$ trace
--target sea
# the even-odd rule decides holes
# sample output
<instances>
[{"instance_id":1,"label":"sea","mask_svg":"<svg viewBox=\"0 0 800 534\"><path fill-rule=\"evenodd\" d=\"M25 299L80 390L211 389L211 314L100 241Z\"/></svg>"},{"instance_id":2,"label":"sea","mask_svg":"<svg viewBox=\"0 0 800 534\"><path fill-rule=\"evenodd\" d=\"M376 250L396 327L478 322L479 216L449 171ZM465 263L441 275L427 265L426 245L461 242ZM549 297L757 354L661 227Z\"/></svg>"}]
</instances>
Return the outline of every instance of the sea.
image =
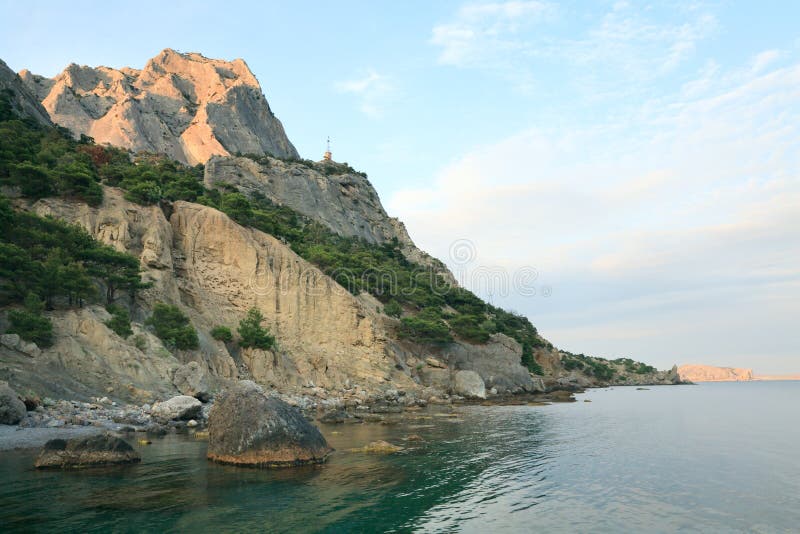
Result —
<instances>
[{"instance_id":1,"label":"sea","mask_svg":"<svg viewBox=\"0 0 800 534\"><path fill-rule=\"evenodd\" d=\"M800 532L800 383L778 381L593 389L576 396L577 402L546 405L436 407L406 414L397 424L347 424L319 426L336 451L323 466L266 470L215 465L205 460L206 442L189 434L153 439L151 446L134 443L144 458L137 466L69 471L38 471L33 468L36 450L0 451L0 532L448 532ZM377 439L405 447L400 453L381 455L353 451Z\"/></svg>"}]
</instances>

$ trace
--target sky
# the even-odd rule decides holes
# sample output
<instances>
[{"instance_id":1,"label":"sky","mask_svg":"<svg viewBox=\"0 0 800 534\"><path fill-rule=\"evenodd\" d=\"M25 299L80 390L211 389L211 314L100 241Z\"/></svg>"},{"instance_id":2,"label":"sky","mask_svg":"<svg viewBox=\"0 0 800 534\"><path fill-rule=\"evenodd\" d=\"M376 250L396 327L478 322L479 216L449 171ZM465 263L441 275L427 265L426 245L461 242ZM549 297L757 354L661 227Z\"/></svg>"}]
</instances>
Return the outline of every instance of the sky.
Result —
<instances>
[{"instance_id":1,"label":"sky","mask_svg":"<svg viewBox=\"0 0 800 534\"><path fill-rule=\"evenodd\" d=\"M140 68L165 47L222 59L244 58L258 78L271 106L302 156L319 160L330 135L334 157L368 173L390 215L402 218L417 245L445 261L464 285L498 305L523 313L560 349L607 357L630 357L668 369L674 362L751 367L763 375L800 371L800 1L621 1L253 2L22 2L1 0L0 5L0 57L13 69L54 76L70 63Z\"/></svg>"}]
</instances>

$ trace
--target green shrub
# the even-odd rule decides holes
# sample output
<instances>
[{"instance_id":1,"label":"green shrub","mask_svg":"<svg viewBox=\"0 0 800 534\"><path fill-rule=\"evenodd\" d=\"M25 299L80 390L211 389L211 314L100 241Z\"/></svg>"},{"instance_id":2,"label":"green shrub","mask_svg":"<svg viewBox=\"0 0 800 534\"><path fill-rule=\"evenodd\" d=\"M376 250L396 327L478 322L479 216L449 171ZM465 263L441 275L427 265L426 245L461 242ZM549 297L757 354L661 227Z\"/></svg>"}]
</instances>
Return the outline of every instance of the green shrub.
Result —
<instances>
[{"instance_id":1,"label":"green shrub","mask_svg":"<svg viewBox=\"0 0 800 534\"><path fill-rule=\"evenodd\" d=\"M18 334L22 339L36 343L39 347L50 347L53 343L53 339L52 324L48 318L42 315L44 305L38 297L34 293L29 293L25 300L25 307L21 310L11 310L8 315L10 326L7 333Z\"/></svg>"},{"instance_id":2,"label":"green shrub","mask_svg":"<svg viewBox=\"0 0 800 534\"><path fill-rule=\"evenodd\" d=\"M130 316L128 310L118 305L111 305L107 306L107 311L113 315L111 319L104 324L124 339L126 339L134 333L131 326Z\"/></svg>"},{"instance_id":3,"label":"green shrub","mask_svg":"<svg viewBox=\"0 0 800 534\"><path fill-rule=\"evenodd\" d=\"M272 348L275 344L275 338L269 332L269 330L261 326L264 319L260 311L256 308L251 308L248 312L245 318L240 321L238 329L238 333L240 337L240 346L246 348L250 347L268 350Z\"/></svg>"},{"instance_id":4,"label":"green shrub","mask_svg":"<svg viewBox=\"0 0 800 534\"><path fill-rule=\"evenodd\" d=\"M530 372L539 375L543 375L544 373L543 369L539 363L535 359L532 348L529 344L525 343L522 346L522 351L521 364L526 367L527 367Z\"/></svg>"},{"instance_id":5,"label":"green shrub","mask_svg":"<svg viewBox=\"0 0 800 534\"><path fill-rule=\"evenodd\" d=\"M393 299L386 303L383 310L386 315L397 318L401 316L403 310L399 303Z\"/></svg>"},{"instance_id":6,"label":"green shrub","mask_svg":"<svg viewBox=\"0 0 800 534\"><path fill-rule=\"evenodd\" d=\"M448 320L449 325L456 334L460 338L473 343L484 344L489 340L491 333L483 328L480 324L484 321L482 316L468 315L460 314Z\"/></svg>"},{"instance_id":7,"label":"green shrub","mask_svg":"<svg viewBox=\"0 0 800 534\"><path fill-rule=\"evenodd\" d=\"M448 327L441 318L440 313L428 307L415 316L401 318L401 325L398 333L399 337L412 340L419 343L442 344L449 343L453 340Z\"/></svg>"},{"instance_id":8,"label":"green shrub","mask_svg":"<svg viewBox=\"0 0 800 534\"><path fill-rule=\"evenodd\" d=\"M198 348L199 343L196 331L192 326L188 318L177 306L161 303L157 303L153 310L153 314L147 319L146 324L152 326L157 336L168 346L183 350L194 349Z\"/></svg>"},{"instance_id":9,"label":"green shrub","mask_svg":"<svg viewBox=\"0 0 800 534\"><path fill-rule=\"evenodd\" d=\"M217 326L212 329L210 333L213 338L217 340L225 342L229 342L233 340L233 335L230 328L223 326Z\"/></svg>"}]
</instances>

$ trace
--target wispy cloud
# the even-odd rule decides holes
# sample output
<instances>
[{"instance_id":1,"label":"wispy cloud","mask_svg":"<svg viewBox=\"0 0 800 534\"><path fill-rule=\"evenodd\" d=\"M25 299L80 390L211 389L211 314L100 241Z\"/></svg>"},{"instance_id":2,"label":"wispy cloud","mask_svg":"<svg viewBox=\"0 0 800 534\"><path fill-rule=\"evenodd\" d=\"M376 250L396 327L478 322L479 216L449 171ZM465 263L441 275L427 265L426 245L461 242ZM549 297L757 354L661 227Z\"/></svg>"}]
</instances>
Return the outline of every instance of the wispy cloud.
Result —
<instances>
[{"instance_id":1,"label":"wispy cloud","mask_svg":"<svg viewBox=\"0 0 800 534\"><path fill-rule=\"evenodd\" d=\"M670 17L660 17L643 3L617 2L604 12L597 13L575 12L563 7L538 1L467 4L458 9L450 21L434 26L430 42L439 48L438 63L498 73L516 84L535 85L538 66L547 65L569 70L575 82L593 92L608 90L619 92L621 87L637 86L667 74L691 57L700 41L712 34L717 26L716 17L701 9L675 10ZM566 22L574 25L577 31L565 36L557 26ZM615 74L613 87L603 88L602 80L611 78L611 71Z\"/></svg>"},{"instance_id":2,"label":"wispy cloud","mask_svg":"<svg viewBox=\"0 0 800 534\"><path fill-rule=\"evenodd\" d=\"M354 95L358 98L360 111L371 118L377 119L382 117L387 107L396 99L398 92L395 86L388 77L371 69L362 75L356 78L335 83L335 89L341 93Z\"/></svg>"},{"instance_id":3,"label":"wispy cloud","mask_svg":"<svg viewBox=\"0 0 800 534\"><path fill-rule=\"evenodd\" d=\"M765 50L758 54L753 58L751 70L754 73L759 73L763 71L782 57L783 53L779 50Z\"/></svg>"},{"instance_id":4,"label":"wispy cloud","mask_svg":"<svg viewBox=\"0 0 800 534\"><path fill-rule=\"evenodd\" d=\"M519 49L525 45L525 41L518 37L521 32L553 12L554 8L550 5L536 0L489 3L475 3L462 6L458 11L452 21L433 27L431 42L442 48L439 58L440 63L460 66L481 65L487 60L497 60L494 55L501 52Z\"/></svg>"}]
</instances>

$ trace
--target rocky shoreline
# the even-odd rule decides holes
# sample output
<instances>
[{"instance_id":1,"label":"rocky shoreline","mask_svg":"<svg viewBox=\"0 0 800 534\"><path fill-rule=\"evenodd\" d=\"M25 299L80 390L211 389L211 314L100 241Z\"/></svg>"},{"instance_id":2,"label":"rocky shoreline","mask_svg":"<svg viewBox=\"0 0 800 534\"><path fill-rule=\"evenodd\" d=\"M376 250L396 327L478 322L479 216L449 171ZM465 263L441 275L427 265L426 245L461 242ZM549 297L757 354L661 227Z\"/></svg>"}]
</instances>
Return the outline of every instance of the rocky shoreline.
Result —
<instances>
[{"instance_id":1,"label":"rocky shoreline","mask_svg":"<svg viewBox=\"0 0 800 534\"><path fill-rule=\"evenodd\" d=\"M16 425L0 424L0 450L39 447L50 439L79 437L108 432L127 434L142 442L171 433L190 433L204 432L214 401L214 397L204 397L205 403L183 394L159 403L138 405L119 403L107 397L94 397L87 401L24 398L28 410ZM582 387L572 384L560 384L548 391L498 395L488 391L485 398L448 394L432 388L416 391L391 389L371 394L355 385L344 395L336 395L310 384L302 394L289 394L269 392L267 396L277 398L299 410L307 420L324 424L356 424L363 423L396 424L405 412L416 412L432 406L448 407L471 405L543 405L553 402L571 402L575 400L574 395L592 387L609 387L615 384Z\"/></svg>"}]
</instances>

